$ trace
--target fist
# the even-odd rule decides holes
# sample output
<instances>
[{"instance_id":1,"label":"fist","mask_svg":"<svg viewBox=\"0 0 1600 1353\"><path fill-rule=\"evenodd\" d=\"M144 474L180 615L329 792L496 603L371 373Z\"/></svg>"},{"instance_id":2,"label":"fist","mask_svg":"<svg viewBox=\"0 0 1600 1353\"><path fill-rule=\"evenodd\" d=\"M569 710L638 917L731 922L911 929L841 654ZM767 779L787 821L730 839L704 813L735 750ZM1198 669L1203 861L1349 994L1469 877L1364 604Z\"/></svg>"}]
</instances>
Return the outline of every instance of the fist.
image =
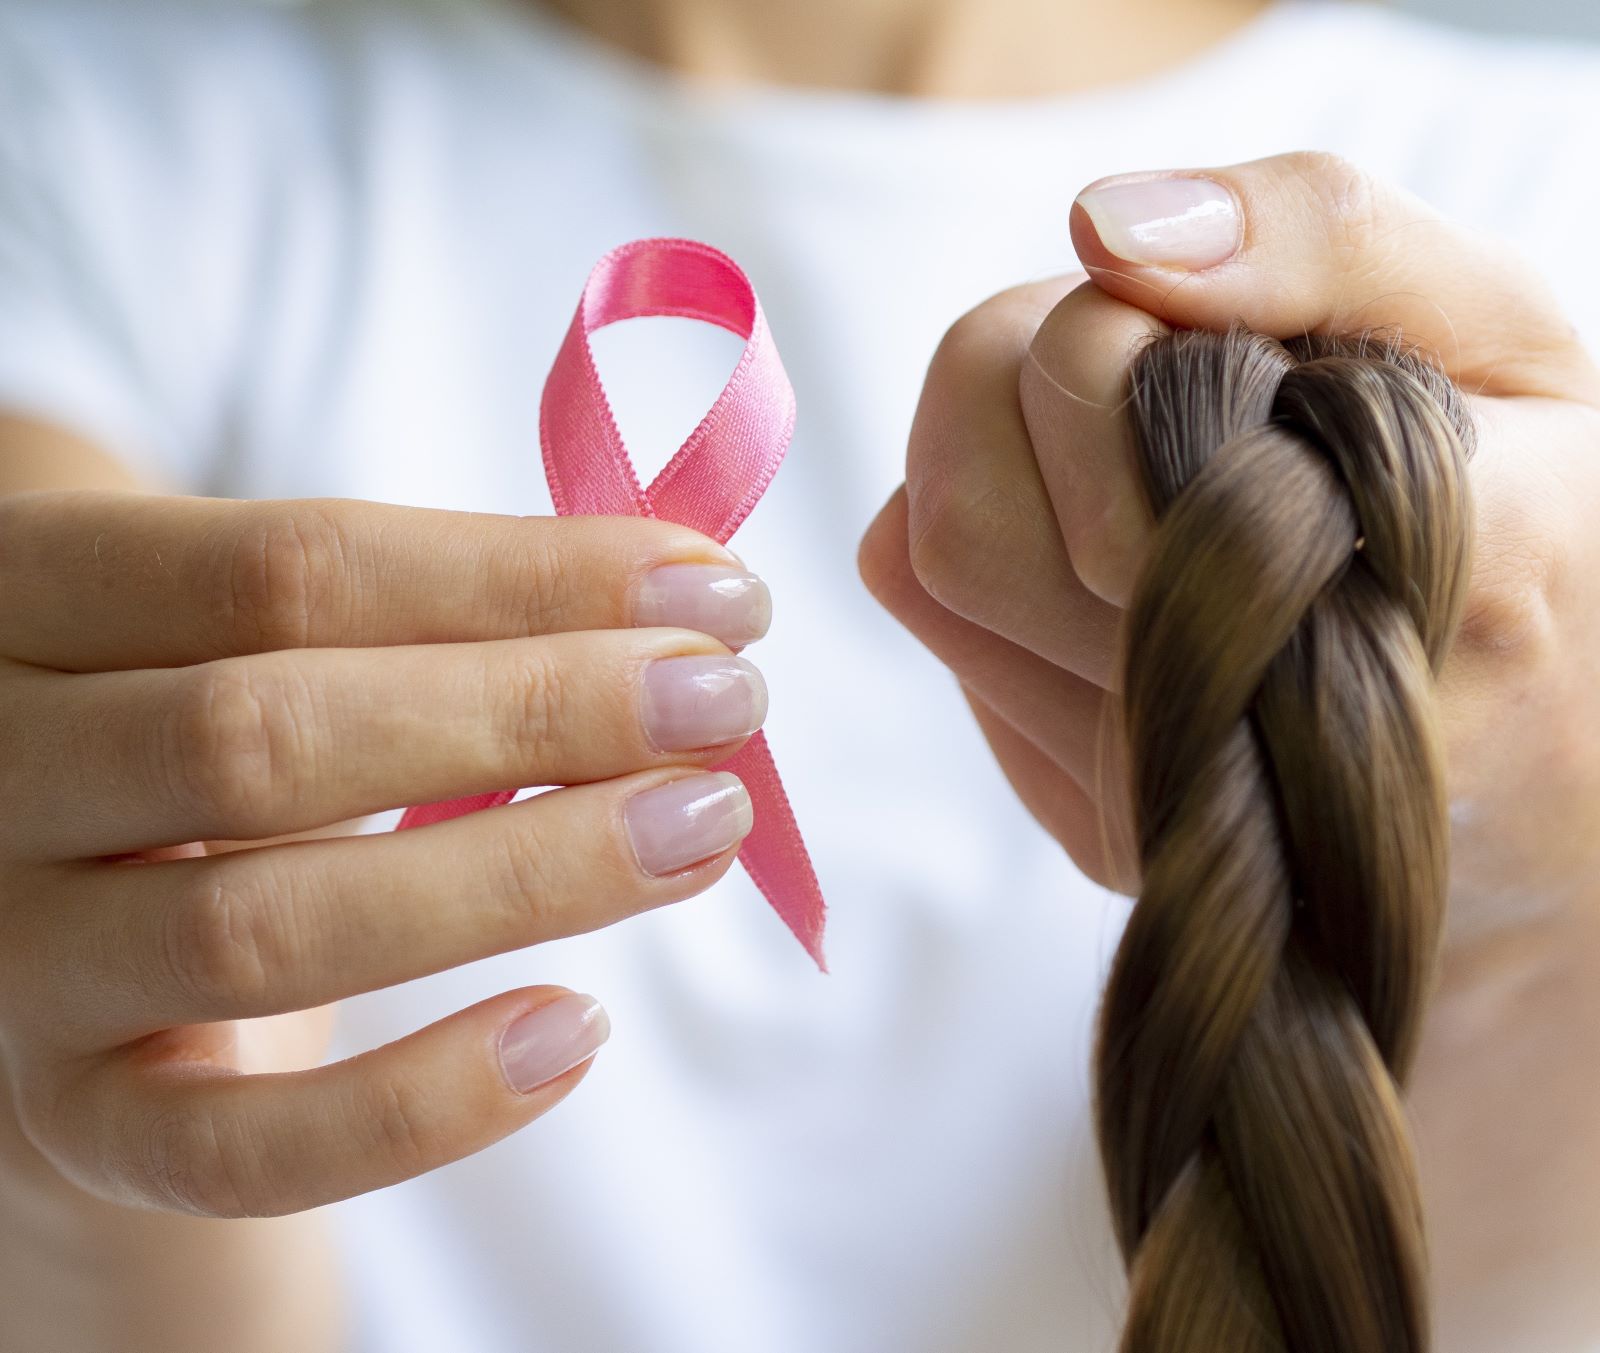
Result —
<instances>
[{"instance_id":1,"label":"fist","mask_svg":"<svg viewBox=\"0 0 1600 1353\"><path fill-rule=\"evenodd\" d=\"M1126 411L1131 361L1147 341L1174 328L1223 330L1235 322L1272 337L1389 331L1429 353L1463 390L1479 435L1469 469L1477 545L1462 626L1439 676L1452 822L1452 872L1443 966L1409 1091L1430 1226L1439 1348L1587 1347L1600 1333L1592 1273L1600 1248L1600 1178L1591 1145L1600 1126L1600 982L1600 485L1600 376L1542 282L1498 245L1444 222L1421 203L1328 156L1298 154L1225 169L1107 179L1080 194L1070 226L1086 274L1007 291L952 327L932 362L910 440L906 481L873 524L860 550L863 575L878 599L952 669L1019 797L1090 878L1130 893L1139 887L1123 736L1121 623L1153 533Z\"/></svg>"},{"instance_id":2,"label":"fist","mask_svg":"<svg viewBox=\"0 0 1600 1353\"><path fill-rule=\"evenodd\" d=\"M1019 796L1089 877L1125 892L1137 889L1119 711L1120 626L1153 526L1138 479L1125 407L1131 359L1152 336L1176 327L1224 329L1236 321L1270 336L1395 330L1433 356L1467 393L1481 432L1471 471L1478 516L1476 561L1463 629L1443 674L1455 824L1455 937L1483 932L1532 906L1562 901L1595 865L1600 792L1600 537L1589 525L1600 512L1600 376L1542 283L1504 249L1441 220L1420 203L1327 156L1298 154L1217 171L1105 180L1081 194L1070 226L1087 274L1021 287L990 300L954 324L933 358L910 440L906 483L876 519L861 547L861 570L874 595L952 669Z\"/></svg>"}]
</instances>

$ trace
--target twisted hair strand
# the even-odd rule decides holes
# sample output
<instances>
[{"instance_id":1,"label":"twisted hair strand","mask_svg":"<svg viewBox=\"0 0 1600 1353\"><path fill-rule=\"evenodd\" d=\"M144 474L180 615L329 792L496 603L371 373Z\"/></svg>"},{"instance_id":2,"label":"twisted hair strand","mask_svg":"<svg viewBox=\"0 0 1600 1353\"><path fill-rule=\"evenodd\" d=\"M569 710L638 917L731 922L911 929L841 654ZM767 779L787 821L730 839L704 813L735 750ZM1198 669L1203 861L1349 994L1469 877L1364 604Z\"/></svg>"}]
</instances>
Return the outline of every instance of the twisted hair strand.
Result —
<instances>
[{"instance_id":1,"label":"twisted hair strand","mask_svg":"<svg viewBox=\"0 0 1600 1353\"><path fill-rule=\"evenodd\" d=\"M1421 1198L1400 1092L1413 1059L1438 953L1447 885L1447 820L1434 682L1459 620L1470 558L1471 510L1465 471L1473 435L1461 396L1428 362L1392 343L1314 338L1284 345L1240 330L1225 335L1183 332L1155 341L1134 364L1131 401L1140 473L1158 528L1127 619L1125 700L1142 887L1109 976L1096 1059L1096 1122L1114 1224L1131 1279L1123 1353L1423 1353L1429 1342Z\"/></svg>"}]
</instances>

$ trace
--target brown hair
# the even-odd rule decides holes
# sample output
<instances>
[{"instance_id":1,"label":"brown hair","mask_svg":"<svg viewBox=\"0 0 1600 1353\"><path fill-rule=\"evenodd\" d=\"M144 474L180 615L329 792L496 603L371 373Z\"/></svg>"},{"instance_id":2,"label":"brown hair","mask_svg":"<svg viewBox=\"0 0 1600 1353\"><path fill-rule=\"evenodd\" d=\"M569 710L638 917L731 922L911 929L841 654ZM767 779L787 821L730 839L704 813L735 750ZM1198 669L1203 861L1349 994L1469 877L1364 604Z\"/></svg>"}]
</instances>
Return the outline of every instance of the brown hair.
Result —
<instances>
[{"instance_id":1,"label":"brown hair","mask_svg":"<svg viewBox=\"0 0 1600 1353\"><path fill-rule=\"evenodd\" d=\"M1445 903L1448 825L1433 682L1459 619L1470 559L1471 515L1465 468L1472 428L1459 393L1430 363L1390 342L1312 338L1284 344L1239 330L1223 335L1184 331L1155 341L1134 364L1131 404L1140 471L1158 528L1127 619L1125 705L1142 886L1108 979L1095 1064L1097 1128L1114 1225L1131 1280L1124 1353L1417 1353L1428 1346L1426 1258L1418 1184L1399 1090L1413 1058L1437 955Z\"/></svg>"}]
</instances>

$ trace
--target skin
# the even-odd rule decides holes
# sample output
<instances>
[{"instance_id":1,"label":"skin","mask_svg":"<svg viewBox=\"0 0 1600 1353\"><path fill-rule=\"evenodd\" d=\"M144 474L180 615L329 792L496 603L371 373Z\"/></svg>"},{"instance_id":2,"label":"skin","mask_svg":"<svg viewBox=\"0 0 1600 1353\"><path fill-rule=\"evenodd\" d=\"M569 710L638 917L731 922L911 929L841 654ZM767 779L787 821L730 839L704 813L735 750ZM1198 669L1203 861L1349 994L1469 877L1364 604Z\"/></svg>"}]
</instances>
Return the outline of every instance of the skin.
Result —
<instances>
[{"instance_id":1,"label":"skin","mask_svg":"<svg viewBox=\"0 0 1600 1353\"><path fill-rule=\"evenodd\" d=\"M553 986L510 991L352 1060L324 1065L332 1001L543 940L593 929L700 892L731 866L734 849L658 879L643 872L626 837L622 809L629 796L722 760L738 743L669 754L653 748L641 721L640 680L652 659L729 651L705 633L629 626L633 584L662 563L732 562L724 549L691 531L655 521L477 517L353 502L229 503L77 489L1 498L0 705L8 709L0 791L11 808L0 864L0 1029L8 1096L0 1141L8 1318L31 1332L30 1349L107 1347L136 1317L153 1347L225 1346L335 1347L335 1275L315 1219L218 1228L216 1219L278 1217L397 1182L487 1146L550 1110L581 1081L588 1062L524 1094L500 1070L499 1034L521 1015L566 994ZM304 839L330 825L401 802L428 802L510 784L571 785L521 804L401 834ZM117 1262L69 1274L79 1300L66 1307L29 1294L64 1241ZM313 1300L271 1304L287 1280Z\"/></svg>"},{"instance_id":2,"label":"skin","mask_svg":"<svg viewBox=\"0 0 1600 1353\"><path fill-rule=\"evenodd\" d=\"M177 502L84 491L141 489L106 450L28 417L0 415L0 493L66 492L0 503L0 566L24 567L33 605L0 618L0 699L26 701L29 776L6 800L32 806L0 846L0 1302L13 1338L39 1353L315 1350L341 1346L336 1266L314 1204L417 1173L484 1146L549 1110L582 1079L583 1067L524 1097L493 1073L494 1033L559 990L511 991L355 1061L320 1069L330 999L347 992L621 918L700 890L728 867L731 851L667 882L639 878L617 849L615 809L626 789L687 772L704 758L647 753L622 711L630 675L649 653L721 651L706 635L626 629L627 588L652 561L721 557L709 542L655 523L522 523L347 504L235 505L207 520ZM959 671L1018 790L1091 874L1128 884L1087 830L1114 789L1114 746L1100 732L1114 683L1118 557L1137 561L1138 522L1119 518L1118 465L1084 427L1052 465L1078 467L1064 516L1051 503L1015 392L1034 332L1068 287L1012 294L959 325L932 372L913 450L912 493L886 510L862 555L875 589ZM1222 37L1260 7L1254 0L1159 0L1113 7L1067 0L837 3L822 14L771 0L561 0L566 17L646 59L711 82L797 84L978 97L1057 92L1160 71ZM1440 1202L1475 1217L1468 1181L1484 1186L1483 1142L1449 1125L1477 1125L1510 1173L1491 1177L1497 1218L1525 1220L1529 1260L1509 1267L1493 1240L1444 1255L1446 1287L1481 1280L1484 1318L1510 1309L1498 1294L1555 1254L1575 1254L1596 1197L1572 1125L1596 1119L1579 1075L1591 938L1570 902L1510 925L1492 904L1484 940L1457 948L1435 1024L1453 1031L1415 1090ZM1554 522L1559 504L1575 513L1587 480L1543 497L1507 472L1507 585L1483 591L1461 695L1472 800L1496 807L1507 765L1527 770L1552 838L1585 804L1581 750L1557 759L1564 798L1545 780L1585 678L1565 616L1581 613L1583 570ZM464 666L484 675L484 720L516 720L530 671L602 673L596 702L492 747L458 729L425 744L427 773L437 794L543 779L592 781L533 804L436 829L429 852L401 839L268 846L236 859L188 847L114 865L95 853L214 836L268 837L383 802L398 769L381 755L331 782L314 815L295 804L307 764L353 733L381 746L402 709L417 708ZM237 929L176 926L189 944L158 943L140 920L222 895L207 879L265 901L314 877L377 945L371 965L351 973L325 959L333 908L307 907L296 947L230 968ZM1028 576L970 577L909 522L923 488L962 473L973 446L996 456L984 509L1032 550ZM250 721L219 727L193 713L230 688L207 665L316 711L267 794L241 792L222 755ZM362 636L333 657L311 648L310 606L263 612L182 562L222 540L243 560L272 540L302 603L314 598ZM1502 400L1535 461L1566 444L1588 368L1575 361L1538 400ZM1349 202L1337 198L1279 222L1276 263L1339 287L1340 270L1314 250ZM110 605L99 574L49 569L14 546L45 534L78 559L106 540L162 568L132 571ZM176 711L199 777L163 786L137 736L154 710ZM1179 322L1207 322L1161 309L1209 294L1131 272L1117 294L1115 266L1079 239L1111 295ZM1576 877L1508 827L1483 845L1509 878ZM517 562L480 599L481 557L451 562L436 542L489 530ZM379 606L351 559L409 560L418 584ZM1101 317L1067 308L1048 356L1071 389L1073 334L1103 336ZM1523 711L1518 730L1472 761L1509 689ZM483 603L443 625L426 598L453 583ZM485 879L471 871L486 855L538 868L536 898L520 870ZM1561 346L1541 331L1504 345L1540 364ZM1061 643L1028 648L1045 612L1070 617ZM68 737L93 686L97 738ZM366 889L334 888L359 846ZM393 888L404 905L377 921L372 901ZM1477 1110L1516 1096L1519 1123ZM946 545L975 528L945 510ZM1435 275L1436 302L1471 306ZM551 614L526 610L528 596L564 599ZM1511 1159L1524 1123L1541 1147ZM1212 293L1218 318L1248 295ZM51 801L96 804L65 816L44 811ZM244 1149L291 1136L295 1151ZM540 849L556 833L584 849ZM1541 1182L1540 1206L1511 1207Z\"/></svg>"},{"instance_id":3,"label":"skin","mask_svg":"<svg viewBox=\"0 0 1600 1353\"><path fill-rule=\"evenodd\" d=\"M548 0L546 6L622 50L712 85L789 85L944 98L1009 99L1057 94L1140 78L1176 64L1224 38L1267 6L1270 0L1117 0L1116 5L1076 0L810 0L804 5L782 0Z\"/></svg>"},{"instance_id":4,"label":"skin","mask_svg":"<svg viewBox=\"0 0 1600 1353\"><path fill-rule=\"evenodd\" d=\"M1152 528L1134 472L1132 438L1121 410L1132 352L1167 326L1223 328L1235 319L1272 336L1394 327L1432 352L1471 395L1482 438L1471 468L1479 537L1465 622L1441 677L1454 820L1452 909L1441 979L1410 1093L1432 1237L1438 1349L1461 1353L1516 1347L1585 1350L1600 1336L1593 1272L1600 1246L1600 1174L1591 1145L1600 1126L1600 1086L1591 1072L1600 1046L1600 851L1593 828L1600 818L1600 548L1591 525L1600 506L1600 375L1543 284L1501 246L1441 220L1423 204L1326 155L1294 155L1202 173L1230 187L1244 215L1243 244L1229 260L1199 270L1132 265L1109 252L1081 206L1072 215L1073 240L1088 274L1022 287L996 297L955 323L932 362L908 449L907 479L864 538L860 566L871 591L954 672L1019 796L1087 874L1116 890L1137 890L1119 735L1118 630Z\"/></svg>"}]
</instances>

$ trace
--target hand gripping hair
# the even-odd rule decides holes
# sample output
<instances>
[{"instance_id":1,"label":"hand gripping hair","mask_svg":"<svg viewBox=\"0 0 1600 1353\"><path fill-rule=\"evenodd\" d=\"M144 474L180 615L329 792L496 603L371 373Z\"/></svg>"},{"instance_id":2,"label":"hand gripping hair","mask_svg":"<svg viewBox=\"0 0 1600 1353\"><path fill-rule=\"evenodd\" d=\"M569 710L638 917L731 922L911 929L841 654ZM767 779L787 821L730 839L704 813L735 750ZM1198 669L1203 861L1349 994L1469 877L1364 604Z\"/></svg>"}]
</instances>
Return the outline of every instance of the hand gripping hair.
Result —
<instances>
[{"instance_id":1,"label":"hand gripping hair","mask_svg":"<svg viewBox=\"0 0 1600 1353\"><path fill-rule=\"evenodd\" d=\"M1419 1353L1429 1345L1425 1242L1417 1176L1400 1093L1415 1052L1440 943L1447 884L1448 823L1434 682L1460 616L1471 554L1470 422L1458 391L1424 359L1371 340L1310 339L1283 344L1239 330L1223 335L1185 331L1155 341L1135 363L1131 400L1141 475L1158 527L1127 620L1125 701L1142 889L1114 961L1102 1011L1095 1070L1097 1128L1114 1225L1131 1280L1123 1353Z\"/></svg>"}]
</instances>

